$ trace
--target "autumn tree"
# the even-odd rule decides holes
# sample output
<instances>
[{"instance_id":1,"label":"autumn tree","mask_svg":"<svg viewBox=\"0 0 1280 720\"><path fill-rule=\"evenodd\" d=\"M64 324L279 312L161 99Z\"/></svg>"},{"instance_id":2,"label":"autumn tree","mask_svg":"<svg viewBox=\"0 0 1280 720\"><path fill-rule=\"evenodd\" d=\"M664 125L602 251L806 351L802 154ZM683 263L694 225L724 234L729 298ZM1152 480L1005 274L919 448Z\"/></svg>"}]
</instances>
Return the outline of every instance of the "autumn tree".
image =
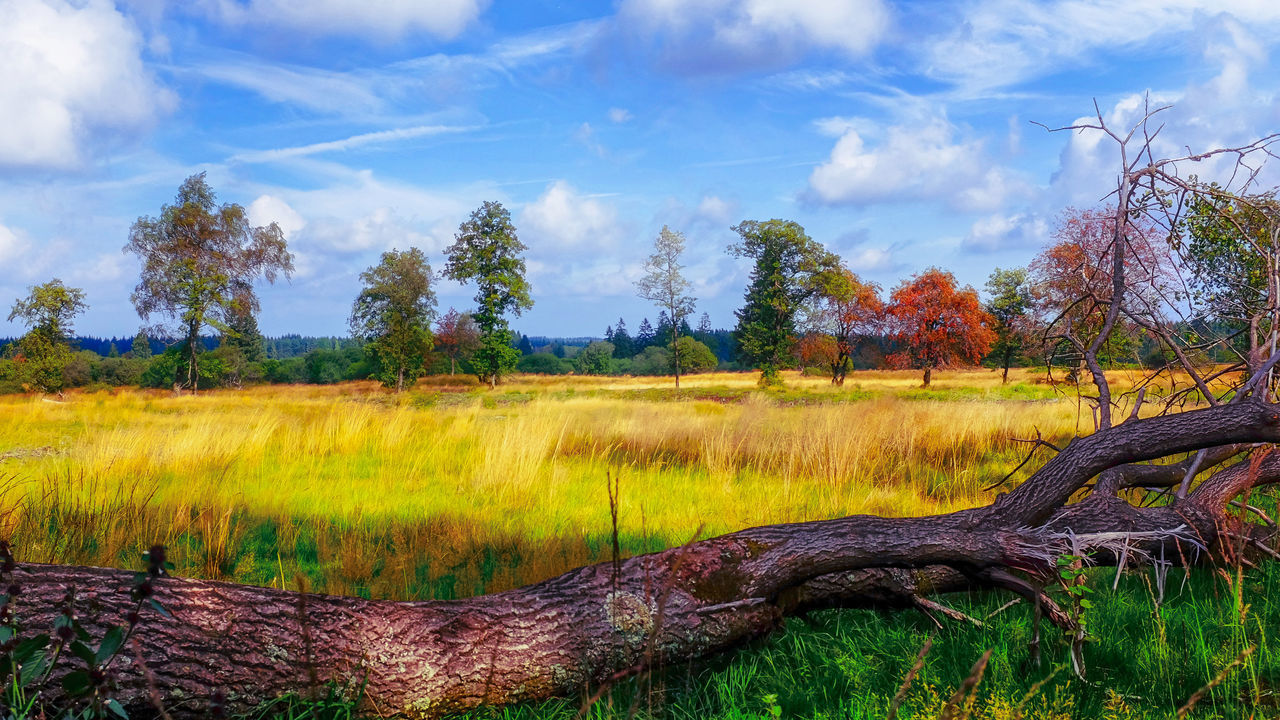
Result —
<instances>
[{"instance_id":1,"label":"autumn tree","mask_svg":"<svg viewBox=\"0 0 1280 720\"><path fill-rule=\"evenodd\" d=\"M1007 384L1009 370L1013 360L1023 353L1032 341L1033 307L1034 300L1031 290L1027 270L1023 268L1002 269L997 267L988 278L985 289L990 297L984 308L994 321L991 328L996 335L991 350L998 357L1002 371L1002 384Z\"/></svg>"},{"instance_id":2,"label":"autumn tree","mask_svg":"<svg viewBox=\"0 0 1280 720\"><path fill-rule=\"evenodd\" d=\"M1064 363L1096 377L1109 364L1124 358L1136 358L1138 334L1144 327L1163 333L1165 314L1171 300L1169 259L1171 255L1165 234L1147 217L1127 217L1118 225L1113 211L1106 208L1084 209L1068 208L1059 216L1053 235L1054 242L1042 250L1030 264L1031 289L1043 327L1044 352L1049 363ZM1123 263L1123 272L1116 273L1115 262ZM1125 287L1117 289L1116 278L1122 278ZM1089 345L1096 340L1100 345L1090 353ZM1090 355L1097 357L1097 364L1087 360ZM1113 303L1113 297L1121 297L1120 303Z\"/></svg>"},{"instance_id":3,"label":"autumn tree","mask_svg":"<svg viewBox=\"0 0 1280 720\"><path fill-rule=\"evenodd\" d=\"M390 251L382 254L379 264L369 268L359 276L364 287L354 302L349 320L352 336L367 343L367 349L380 365L378 377L385 386L401 391L423 374L426 358L432 347L433 341L430 325L435 315L436 296L432 284L434 276L425 256L418 248L411 248L406 251Z\"/></svg>"},{"instance_id":4,"label":"autumn tree","mask_svg":"<svg viewBox=\"0 0 1280 720\"><path fill-rule=\"evenodd\" d=\"M473 356L473 365L479 378L495 388L500 377L513 371L521 353L513 346L514 335L509 330L505 314L509 312L519 316L522 311L533 307L529 285L525 277L526 267L522 253L528 248L519 241L509 213L500 203L487 201L461 224L453 245L447 250L448 260L444 276L460 282L474 282L477 287L476 301L479 306L473 316L480 330L480 344Z\"/></svg>"},{"instance_id":5,"label":"autumn tree","mask_svg":"<svg viewBox=\"0 0 1280 720\"><path fill-rule=\"evenodd\" d=\"M64 371L72 356L70 345L73 318L88 309L83 290L65 285L61 280L57 278L31 288L27 298L15 300L7 321L21 320L29 331L5 350L16 359L17 379L21 384L45 393L61 393L66 381Z\"/></svg>"},{"instance_id":6,"label":"autumn tree","mask_svg":"<svg viewBox=\"0 0 1280 720\"><path fill-rule=\"evenodd\" d=\"M141 279L132 295L133 304L144 321L156 315L171 318L182 338L186 356L186 385L196 392L199 378L200 333L208 326L225 333L234 317L259 311L259 301L253 285L259 277L273 283L279 274L290 275L294 267L282 231L274 222L266 226L251 226L244 208L236 203L218 205L203 172L187 178L180 187L174 204L163 206L158 217L140 217L131 227L129 241L123 251L136 255L143 263Z\"/></svg>"},{"instance_id":7,"label":"autumn tree","mask_svg":"<svg viewBox=\"0 0 1280 720\"><path fill-rule=\"evenodd\" d=\"M877 331L882 322L884 307L879 295L880 287L874 283L865 282L848 268L842 266L836 270L822 275L806 320L807 337L802 343L806 359L812 362L819 362L830 371L833 385L842 386L852 365L853 354L860 339Z\"/></svg>"},{"instance_id":8,"label":"autumn tree","mask_svg":"<svg viewBox=\"0 0 1280 720\"><path fill-rule=\"evenodd\" d=\"M774 219L766 221L746 221L732 228L740 237L740 241L728 247L731 255L754 260L742 308L735 312L738 322L735 332L741 356L762 372L760 382L762 386L780 383L780 370L786 365L796 339L796 318L804 303L820 290L820 276L836 270L838 259L809 237L800 225L792 221Z\"/></svg>"},{"instance_id":9,"label":"autumn tree","mask_svg":"<svg viewBox=\"0 0 1280 720\"><path fill-rule=\"evenodd\" d=\"M923 387L930 386L932 370L967 362L975 363L988 353L996 337L991 327L995 321L983 310L976 291L970 287L959 288L953 274L937 268L931 268L901 283L893 292L888 310L894 338L902 348L889 359L896 366L923 369Z\"/></svg>"},{"instance_id":10,"label":"autumn tree","mask_svg":"<svg viewBox=\"0 0 1280 720\"><path fill-rule=\"evenodd\" d=\"M470 357L480 345L480 331L470 313L460 313L450 306L449 311L443 315L437 323L435 333L435 347L450 360L450 375L455 375L458 362Z\"/></svg>"},{"instance_id":11,"label":"autumn tree","mask_svg":"<svg viewBox=\"0 0 1280 720\"><path fill-rule=\"evenodd\" d=\"M671 324L671 341L672 361L675 379L675 388L679 388L681 369L680 327L694 310L696 298L689 294L690 284L683 276L681 258L685 248L686 239L682 233L670 230L665 224L654 242L654 251L646 261L644 266L645 274L636 283L639 296L657 304L666 315Z\"/></svg>"}]
</instances>

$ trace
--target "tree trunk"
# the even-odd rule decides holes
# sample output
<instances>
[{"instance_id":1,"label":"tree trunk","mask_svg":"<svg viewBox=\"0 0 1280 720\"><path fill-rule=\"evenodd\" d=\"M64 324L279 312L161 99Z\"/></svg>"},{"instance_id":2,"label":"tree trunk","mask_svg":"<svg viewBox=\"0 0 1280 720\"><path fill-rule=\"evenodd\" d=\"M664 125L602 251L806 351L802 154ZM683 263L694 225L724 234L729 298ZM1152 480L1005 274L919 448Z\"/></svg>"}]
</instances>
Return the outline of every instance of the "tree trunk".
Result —
<instances>
[{"instance_id":1,"label":"tree trunk","mask_svg":"<svg viewBox=\"0 0 1280 720\"><path fill-rule=\"evenodd\" d=\"M1117 495L1124 487L1177 485L1186 466L1133 464L1202 448L1214 448L1215 460L1241 450L1232 443L1280 442L1280 413L1275 406L1251 400L1169 416L1133 420L1070 443L1023 484L984 507L931 517L890 519L866 516L753 528L649 555L585 567L528 587L464 600L404 603L315 595L213 582L165 578L154 580L155 596L172 614L172 620L145 608L138 632L113 668L121 687L117 697L134 711L149 712L152 685L174 717L199 717L219 690L234 713L283 694L316 692L320 682L363 688L366 709L384 716L431 717L472 707L575 694L590 686L652 666L703 658L773 630L788 613L823 607L921 607L924 595L986 586L1012 590L1043 602L1048 617L1063 623L1070 620L1036 589L1037 578L1051 578L1057 556L1094 549L1100 562L1113 561L1119 536L1134 555L1167 547L1166 557L1183 557L1174 545L1202 544L1205 558L1224 556L1242 523L1223 512L1228 500L1256 485L1280 481L1280 453L1259 455L1211 475L1189 496L1169 507L1135 508ZM92 568L20 565L12 578L20 587L17 619L30 632L48 632L61 610L60 598L75 585L79 620L96 639L131 610L132 573ZM84 664L65 652L46 692L57 701L62 675ZM1095 477L1094 491L1081 503L1064 504ZM1250 525L1242 535L1260 540L1266 529Z\"/></svg>"},{"instance_id":2,"label":"tree trunk","mask_svg":"<svg viewBox=\"0 0 1280 720\"><path fill-rule=\"evenodd\" d=\"M922 387L926 388L930 387L931 379L932 367L925 367L923 375L923 382Z\"/></svg>"},{"instance_id":3,"label":"tree trunk","mask_svg":"<svg viewBox=\"0 0 1280 720\"><path fill-rule=\"evenodd\" d=\"M673 325L673 341L672 345L673 355L673 362L675 374L675 388L678 390L680 386L680 360L678 340L679 334L678 322Z\"/></svg>"}]
</instances>

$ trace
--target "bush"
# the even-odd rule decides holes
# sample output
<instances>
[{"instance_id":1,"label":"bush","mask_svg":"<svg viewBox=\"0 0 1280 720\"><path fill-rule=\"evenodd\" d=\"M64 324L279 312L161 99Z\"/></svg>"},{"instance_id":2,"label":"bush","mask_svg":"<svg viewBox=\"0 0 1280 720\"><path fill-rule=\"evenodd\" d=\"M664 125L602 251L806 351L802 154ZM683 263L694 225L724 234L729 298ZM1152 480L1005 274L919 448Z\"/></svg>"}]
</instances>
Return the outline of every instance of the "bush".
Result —
<instances>
[{"instance_id":1,"label":"bush","mask_svg":"<svg viewBox=\"0 0 1280 720\"><path fill-rule=\"evenodd\" d=\"M567 374L570 370L569 365L551 353L536 353L522 357L517 363L516 369L521 373L556 375Z\"/></svg>"},{"instance_id":2,"label":"bush","mask_svg":"<svg viewBox=\"0 0 1280 720\"><path fill-rule=\"evenodd\" d=\"M307 371L303 357L295 357L283 360L271 359L263 361L263 370L267 382L277 384L294 384L307 382Z\"/></svg>"},{"instance_id":3,"label":"bush","mask_svg":"<svg viewBox=\"0 0 1280 720\"><path fill-rule=\"evenodd\" d=\"M597 341L591 343L576 355L575 366L579 374L590 375L607 375L611 372L614 344L603 341Z\"/></svg>"},{"instance_id":4,"label":"bush","mask_svg":"<svg viewBox=\"0 0 1280 720\"><path fill-rule=\"evenodd\" d=\"M689 336L681 336L678 340L682 373L696 373L714 370L718 364L718 359L708 346Z\"/></svg>"},{"instance_id":5,"label":"bush","mask_svg":"<svg viewBox=\"0 0 1280 720\"><path fill-rule=\"evenodd\" d=\"M144 387L157 388L171 388L177 380L178 369L181 363L179 356L179 349L175 347L170 347L161 354L153 357L150 363L140 377L140 385Z\"/></svg>"},{"instance_id":6,"label":"bush","mask_svg":"<svg viewBox=\"0 0 1280 720\"><path fill-rule=\"evenodd\" d=\"M671 354L667 349L657 346L648 346L640 354L636 355L632 362L631 371L633 375L664 375L670 373L672 360Z\"/></svg>"}]
</instances>

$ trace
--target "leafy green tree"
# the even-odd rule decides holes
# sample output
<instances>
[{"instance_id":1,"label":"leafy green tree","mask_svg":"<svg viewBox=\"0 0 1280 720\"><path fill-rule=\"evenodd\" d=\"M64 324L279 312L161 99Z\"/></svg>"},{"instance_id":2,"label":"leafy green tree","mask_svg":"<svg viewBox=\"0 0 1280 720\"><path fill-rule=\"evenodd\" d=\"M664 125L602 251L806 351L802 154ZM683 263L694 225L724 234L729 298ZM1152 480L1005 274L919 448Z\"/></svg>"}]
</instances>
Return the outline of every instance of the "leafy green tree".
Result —
<instances>
[{"instance_id":1,"label":"leafy green tree","mask_svg":"<svg viewBox=\"0 0 1280 720\"><path fill-rule=\"evenodd\" d=\"M607 375L611 370L614 347L611 343L603 341L595 341L586 346L575 358L575 369L579 374L590 375Z\"/></svg>"},{"instance_id":2,"label":"leafy green tree","mask_svg":"<svg viewBox=\"0 0 1280 720\"><path fill-rule=\"evenodd\" d=\"M1251 367L1258 367L1280 340L1280 204L1275 191L1252 195L1233 195L1211 184L1192 197L1186 217L1174 238L1176 250L1187 265L1193 297L1203 317L1226 325L1229 331L1239 331ZM1205 338L1191 338L1190 344L1204 344Z\"/></svg>"},{"instance_id":3,"label":"leafy green tree","mask_svg":"<svg viewBox=\"0 0 1280 720\"><path fill-rule=\"evenodd\" d=\"M692 337L687 335L679 337L675 344L678 348L679 356L682 360L683 366L686 373L695 373L706 372L716 369L718 361L714 353L708 346ZM672 362L674 367L676 353L672 352Z\"/></svg>"},{"instance_id":4,"label":"leafy green tree","mask_svg":"<svg viewBox=\"0 0 1280 720\"><path fill-rule=\"evenodd\" d=\"M679 338L680 328L685 319L694 311L696 299L688 293L691 286L682 273L681 256L685 249L686 240L683 234L664 225L654 243L654 251L644 264L645 273L636 284L639 296L657 304L667 314L672 326L671 346L676 389L680 388L681 358Z\"/></svg>"},{"instance_id":5,"label":"leafy green tree","mask_svg":"<svg viewBox=\"0 0 1280 720\"><path fill-rule=\"evenodd\" d=\"M130 352L133 358L142 360L150 358L152 354L149 339L144 331L140 331L134 338L131 344Z\"/></svg>"},{"instance_id":6,"label":"leafy green tree","mask_svg":"<svg viewBox=\"0 0 1280 720\"><path fill-rule=\"evenodd\" d=\"M202 173L188 177L180 187L173 205L164 205L158 217L140 217L131 228L125 251L137 255L143 264L140 281L131 298L144 322L156 314L171 318L181 334L186 355L186 385L196 392L202 376L199 369L200 335L207 325L225 334L234 316L257 313L260 305L253 284L260 276L273 283L279 273L289 277L294 267L282 231L274 222L267 226L251 227L245 209L237 203L217 205L215 195Z\"/></svg>"},{"instance_id":7,"label":"leafy green tree","mask_svg":"<svg viewBox=\"0 0 1280 720\"><path fill-rule=\"evenodd\" d=\"M992 354L997 357L1003 370L1002 384L1007 384L1009 369L1014 359L1023 354L1031 339L1034 301L1026 268L1001 269L997 267L990 275L985 287L990 298L983 308L994 320L993 330L996 336L991 349Z\"/></svg>"},{"instance_id":8,"label":"leafy green tree","mask_svg":"<svg viewBox=\"0 0 1280 720\"><path fill-rule=\"evenodd\" d=\"M775 219L766 221L746 221L732 228L742 240L728 248L732 255L753 260L754 264L742 308L735 312L738 322L735 332L740 356L762 371L761 386L780 383L780 371L791 356L796 337L796 317L803 304L821 288L821 275L837 270L838 259L807 235L802 226L792 221Z\"/></svg>"},{"instance_id":9,"label":"leafy green tree","mask_svg":"<svg viewBox=\"0 0 1280 720\"><path fill-rule=\"evenodd\" d=\"M70 346L73 319L87 308L83 290L67 286L57 279L32 287L27 298L15 300L7 321L21 320L29 331L6 349L15 362L16 378L21 385L46 393L60 393L66 384L65 369L72 358Z\"/></svg>"},{"instance_id":10,"label":"leafy green tree","mask_svg":"<svg viewBox=\"0 0 1280 720\"><path fill-rule=\"evenodd\" d=\"M382 254L379 264L369 268L359 275L364 287L353 304L349 322L353 337L366 342L369 351L379 362L381 369L377 376L385 386L401 391L423 373L426 358L434 343L430 325L435 316L436 295L432 287L433 274L424 254L416 247L403 252L391 251Z\"/></svg>"},{"instance_id":11,"label":"leafy green tree","mask_svg":"<svg viewBox=\"0 0 1280 720\"><path fill-rule=\"evenodd\" d=\"M449 248L445 277L462 282L474 282L477 287L476 301L479 306L473 316L481 332L480 344L471 360L478 377L495 388L500 377L511 372L522 355L513 345L513 335L508 326L505 314L509 312L519 316L522 311L533 307L529 285L525 277L526 267L522 254L528 248L519 241L509 213L500 203L487 201L461 224L453 245Z\"/></svg>"}]
</instances>

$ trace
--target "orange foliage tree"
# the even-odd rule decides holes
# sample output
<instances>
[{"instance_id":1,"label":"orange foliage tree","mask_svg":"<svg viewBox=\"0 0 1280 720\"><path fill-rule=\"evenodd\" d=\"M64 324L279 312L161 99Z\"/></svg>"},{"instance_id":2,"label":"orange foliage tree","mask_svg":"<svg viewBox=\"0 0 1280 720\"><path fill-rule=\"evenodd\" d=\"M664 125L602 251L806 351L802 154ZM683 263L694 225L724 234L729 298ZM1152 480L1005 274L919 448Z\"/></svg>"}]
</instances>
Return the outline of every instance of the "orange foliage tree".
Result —
<instances>
[{"instance_id":1,"label":"orange foliage tree","mask_svg":"<svg viewBox=\"0 0 1280 720\"><path fill-rule=\"evenodd\" d=\"M797 349L802 361L808 364L822 365L830 371L833 385L843 385L847 373L852 367L852 356L859 340L879 330L884 312L884 305L879 296L880 287L874 283L865 282L849 269L843 267L821 278L821 289L808 313L809 334L800 342Z\"/></svg>"},{"instance_id":2,"label":"orange foliage tree","mask_svg":"<svg viewBox=\"0 0 1280 720\"><path fill-rule=\"evenodd\" d=\"M892 327L892 335L902 348L889 358L894 366L923 369L923 386L930 386L932 370L968 362L977 363L988 353L996 336L991 328L995 320L982 309L976 290L969 286L959 288L953 274L937 268L931 268L908 280L904 280L892 293L888 313Z\"/></svg>"}]
</instances>

